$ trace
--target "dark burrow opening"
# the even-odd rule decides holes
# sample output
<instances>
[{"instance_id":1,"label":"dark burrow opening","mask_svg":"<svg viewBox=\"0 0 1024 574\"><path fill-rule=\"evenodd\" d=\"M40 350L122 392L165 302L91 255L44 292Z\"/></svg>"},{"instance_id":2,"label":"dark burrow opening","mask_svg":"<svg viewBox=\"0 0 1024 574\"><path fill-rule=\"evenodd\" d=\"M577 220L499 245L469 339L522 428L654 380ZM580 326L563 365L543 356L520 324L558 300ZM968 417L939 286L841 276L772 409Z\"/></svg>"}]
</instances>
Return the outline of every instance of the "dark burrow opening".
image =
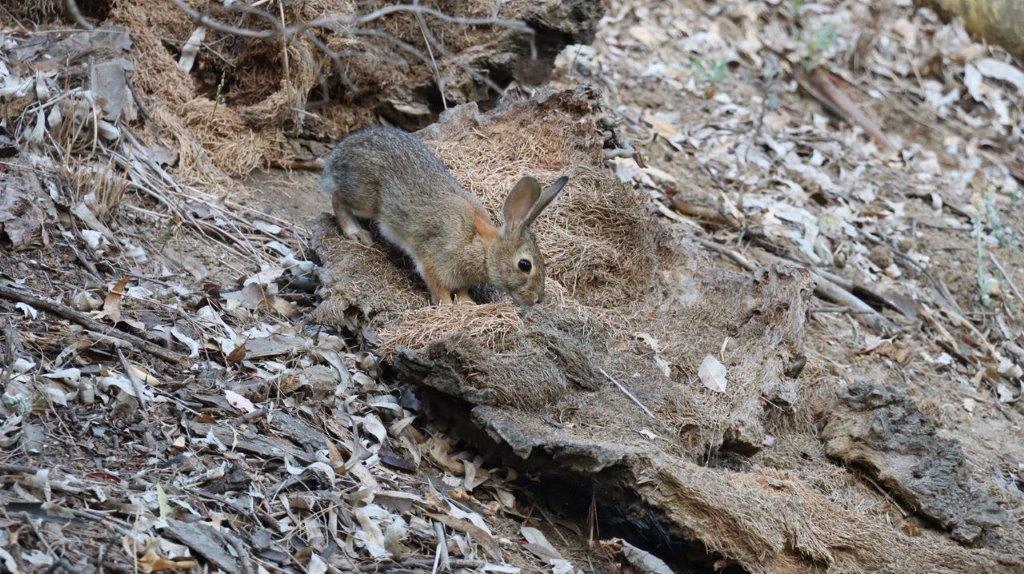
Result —
<instances>
[{"instance_id":1,"label":"dark burrow opening","mask_svg":"<svg viewBox=\"0 0 1024 574\"><path fill-rule=\"evenodd\" d=\"M571 470L545 453L533 452L527 461L516 455L508 445L497 442L473 423L470 413L471 404L419 385L418 394L425 416L482 454L488 462L513 468L521 473L517 483L530 503L549 511L560 519L577 525L581 533L593 532L595 540L619 538L660 558L674 571L699 573L740 574L747 572L737 565L723 565L724 559L668 521L659 510L645 503L630 486L633 480L623 467L610 467L593 474L585 474ZM394 372L385 369L385 377L393 378Z\"/></svg>"}]
</instances>

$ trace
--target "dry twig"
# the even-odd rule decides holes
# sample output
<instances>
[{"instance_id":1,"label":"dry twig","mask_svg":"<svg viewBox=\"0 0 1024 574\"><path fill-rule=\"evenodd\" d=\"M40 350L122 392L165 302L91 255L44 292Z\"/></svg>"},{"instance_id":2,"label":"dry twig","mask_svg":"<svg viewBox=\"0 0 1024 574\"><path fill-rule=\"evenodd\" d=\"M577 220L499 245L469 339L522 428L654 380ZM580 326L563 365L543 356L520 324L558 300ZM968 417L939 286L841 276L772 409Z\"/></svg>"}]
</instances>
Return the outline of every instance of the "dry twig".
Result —
<instances>
[{"instance_id":1,"label":"dry twig","mask_svg":"<svg viewBox=\"0 0 1024 574\"><path fill-rule=\"evenodd\" d=\"M322 30L356 36L371 36L379 38L414 56L433 70L438 79L437 68L432 49L437 49L441 57L449 55L440 44L431 42L432 35L426 25L424 17L429 16L441 21L463 27L496 26L529 35L531 57L536 58L535 31L527 24L518 20L496 17L466 17L451 15L434 8L417 4L399 4L387 5L365 14L329 14L311 21L286 25L283 19L257 8L239 3L224 6L226 10L252 15L267 23L268 28L260 29L229 24L207 13L199 11L182 0L171 0L176 6L198 24L222 33L261 40L280 39L287 45L297 40L307 40L331 61L340 81L351 91L356 87L348 78L342 60L343 53L331 49L312 32ZM428 54L390 34L363 27L391 14L410 13L415 14L423 29ZM459 62L454 62L457 66L495 91L501 92L501 87L478 72ZM326 98L326 83L317 70L318 82L322 86ZM70 4L74 5L76 0L65 0ZM439 81L439 89L444 89Z\"/></svg>"},{"instance_id":2,"label":"dry twig","mask_svg":"<svg viewBox=\"0 0 1024 574\"><path fill-rule=\"evenodd\" d=\"M643 412L653 419L657 420L657 417L627 389L620 383L608 374L601 368L598 368L599 372L611 382L633 402L643 410Z\"/></svg>"},{"instance_id":3,"label":"dry twig","mask_svg":"<svg viewBox=\"0 0 1024 574\"><path fill-rule=\"evenodd\" d=\"M0 298L24 303L78 324L90 330L95 331L128 344L133 347L151 354L170 362L179 363L184 362L185 356L179 353L164 348L136 336L105 325L89 316L61 304L38 297L0 284Z\"/></svg>"}]
</instances>

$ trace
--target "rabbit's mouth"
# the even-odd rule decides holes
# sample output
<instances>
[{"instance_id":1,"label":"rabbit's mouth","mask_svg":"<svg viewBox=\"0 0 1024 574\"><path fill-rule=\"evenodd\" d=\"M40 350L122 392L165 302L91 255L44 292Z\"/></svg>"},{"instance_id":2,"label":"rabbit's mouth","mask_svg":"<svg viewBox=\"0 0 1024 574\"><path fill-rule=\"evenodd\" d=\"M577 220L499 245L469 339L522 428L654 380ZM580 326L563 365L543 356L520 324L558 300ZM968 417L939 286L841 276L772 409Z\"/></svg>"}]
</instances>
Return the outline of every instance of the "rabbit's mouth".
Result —
<instances>
[{"instance_id":1,"label":"rabbit's mouth","mask_svg":"<svg viewBox=\"0 0 1024 574\"><path fill-rule=\"evenodd\" d=\"M510 298L516 306L523 308L528 308L538 304L542 303L544 298L543 295L528 298L512 294L510 294Z\"/></svg>"}]
</instances>

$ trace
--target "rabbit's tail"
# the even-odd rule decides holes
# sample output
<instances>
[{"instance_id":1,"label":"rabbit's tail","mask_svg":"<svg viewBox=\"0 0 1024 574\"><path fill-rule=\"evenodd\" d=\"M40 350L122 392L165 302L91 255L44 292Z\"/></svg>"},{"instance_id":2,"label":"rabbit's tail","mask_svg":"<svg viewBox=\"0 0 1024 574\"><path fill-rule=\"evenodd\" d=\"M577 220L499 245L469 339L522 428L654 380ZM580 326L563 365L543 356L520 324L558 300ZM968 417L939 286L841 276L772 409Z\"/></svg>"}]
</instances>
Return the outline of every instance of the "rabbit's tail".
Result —
<instances>
[{"instance_id":1,"label":"rabbit's tail","mask_svg":"<svg viewBox=\"0 0 1024 574\"><path fill-rule=\"evenodd\" d=\"M337 188L337 182L329 170L325 169L322 173L319 184L320 192L327 196L331 196Z\"/></svg>"}]
</instances>

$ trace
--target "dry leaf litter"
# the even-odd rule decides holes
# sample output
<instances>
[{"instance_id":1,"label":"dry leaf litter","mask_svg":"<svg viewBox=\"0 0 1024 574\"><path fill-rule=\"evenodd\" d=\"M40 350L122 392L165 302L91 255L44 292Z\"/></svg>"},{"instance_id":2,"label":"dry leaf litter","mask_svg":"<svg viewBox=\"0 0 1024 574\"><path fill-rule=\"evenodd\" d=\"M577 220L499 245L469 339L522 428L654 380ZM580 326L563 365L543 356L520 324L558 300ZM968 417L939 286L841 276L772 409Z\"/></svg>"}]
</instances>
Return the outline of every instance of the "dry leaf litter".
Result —
<instances>
[{"instance_id":1,"label":"dry leaf litter","mask_svg":"<svg viewBox=\"0 0 1024 574\"><path fill-rule=\"evenodd\" d=\"M473 572L576 571L574 563L610 561L611 551L588 552L577 527L534 513L514 470L492 465L440 428L426 423L414 393L383 384L376 354L307 320L315 300L315 269L301 224L253 210L240 185L222 176L247 172L267 155L264 141L280 142L280 125L270 121L263 132L238 124L244 106L184 99L171 106L161 90L188 89L164 46L159 21L175 14L143 3L118 2L110 16L114 27L90 32L58 31L36 34L5 22L0 39L0 155L0 234L5 242L0 256L2 425L0 563L4 571L133 572L203 571L232 573L394 571Z\"/></svg>"},{"instance_id":2,"label":"dry leaf litter","mask_svg":"<svg viewBox=\"0 0 1024 574\"><path fill-rule=\"evenodd\" d=\"M853 2L611 2L593 46L573 46L559 56L558 83L599 82L619 133L610 146L563 136L597 137L585 125L550 135L550 159L520 145L485 157L437 149L454 168L480 170L470 189L494 194L522 168L553 176L572 158L589 169L573 173L581 203L552 214L542 246L554 262L556 305L573 312L571 329L601 328L609 317L592 309L623 302L650 283L662 236L629 229L581 246L587 228L652 201L670 234L692 236L742 286L744 274L778 266L803 269L817 285L801 338L807 362L790 416L765 416L753 454L699 456L683 468L643 467L646 501L720 557L756 570L872 568L899 571L923 556L933 568L1018 571L1024 547L1021 531L1021 279L1022 68L999 49L974 43L957 22L947 23L906 1L875 7ZM0 75L3 103L0 227L14 251L4 250L1 287L57 303L64 319L30 300L4 300L4 371L5 521L0 560L10 571L63 567L85 572L99 562L127 571L208 568L232 572L384 569L567 570L572 544L519 521L511 470L492 467L422 420L411 393L382 385L377 355L306 320L317 272L294 221L253 213L233 196L242 186L219 179L233 193L213 194L194 184L212 174L242 174L280 151L286 129L243 129L245 104L208 97L183 117L162 93L180 81L159 36L142 34L141 3L120 3L115 13L133 33L106 32L98 58L89 39L4 32ZM363 252L360 266L408 288L392 294L367 290L346 303L364 314L337 314L358 333L370 311L383 324L419 326L407 332L383 331L379 352L421 347L448 335L436 312L458 313L468 328L449 348L515 349L524 318L497 303L470 310L427 310L409 275L378 254ZM629 328L630 350L645 361L620 372L593 372L558 384L584 386L603 379L601 393L642 417L652 396L629 397L631 371L666 377L684 371L712 406L735 396L756 413L764 406L728 361L722 340L674 350L664 334ZM958 516L903 460L935 455L972 508ZM160 60L140 73L151 107L144 113L122 80L137 55ZM726 445L728 424L707 421L708 408L695 408L697 445ZM660 571L642 549L613 541L603 549L641 571ZM644 195L585 193L609 187L601 162ZM576 229L557 226L597 198L600 209ZM478 404L528 404L533 396L469 395ZM912 440L873 435L871 422L898 423ZM146 112L162 130L134 136L127 126ZM146 341L189 359L176 365L143 350ZM178 18L171 35L182 48L197 28ZM836 519L865 546L850 552L847 534L820 528ZM551 347L550 325L540 325L529 344ZM356 287L334 276L330 301ZM987 547L974 552L950 542L943 533ZM843 461L868 473L864 480L825 460ZM652 423L637 432L646 442L663 432ZM424 134L440 147L452 136L437 130ZM491 376L520 368L514 361L492 366ZM62 66L91 56L104 66ZM825 424L818 441L807 417ZM569 349L561 364L584 365Z\"/></svg>"}]
</instances>

